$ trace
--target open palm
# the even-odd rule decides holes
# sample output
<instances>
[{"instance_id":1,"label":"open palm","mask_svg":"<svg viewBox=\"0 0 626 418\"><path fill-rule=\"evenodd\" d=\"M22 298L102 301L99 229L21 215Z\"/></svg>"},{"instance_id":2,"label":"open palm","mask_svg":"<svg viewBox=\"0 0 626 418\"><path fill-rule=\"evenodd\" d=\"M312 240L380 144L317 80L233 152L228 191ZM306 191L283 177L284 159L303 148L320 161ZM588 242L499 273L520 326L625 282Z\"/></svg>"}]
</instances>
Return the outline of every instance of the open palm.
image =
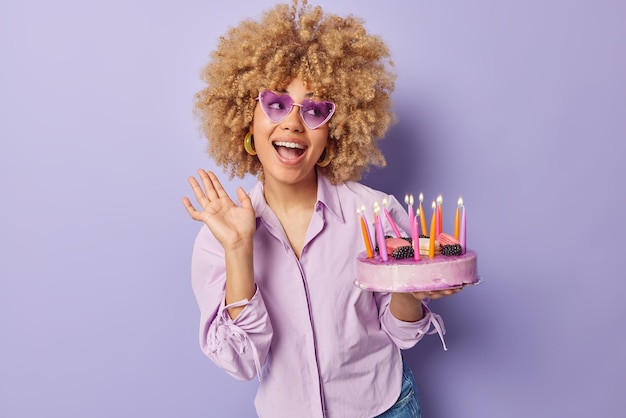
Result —
<instances>
[{"instance_id":1,"label":"open palm","mask_svg":"<svg viewBox=\"0 0 626 418\"><path fill-rule=\"evenodd\" d=\"M226 192L214 173L200 169L198 172L202 185L193 177L189 177L189 183L194 193L196 199L201 208L200 210L196 209L187 197L183 198L183 203L190 216L195 220L205 223L224 248L234 248L240 245L249 243L252 239L256 228L256 219L255 212L249 197L240 186L237 191L237 196L241 206L236 205Z\"/></svg>"}]
</instances>

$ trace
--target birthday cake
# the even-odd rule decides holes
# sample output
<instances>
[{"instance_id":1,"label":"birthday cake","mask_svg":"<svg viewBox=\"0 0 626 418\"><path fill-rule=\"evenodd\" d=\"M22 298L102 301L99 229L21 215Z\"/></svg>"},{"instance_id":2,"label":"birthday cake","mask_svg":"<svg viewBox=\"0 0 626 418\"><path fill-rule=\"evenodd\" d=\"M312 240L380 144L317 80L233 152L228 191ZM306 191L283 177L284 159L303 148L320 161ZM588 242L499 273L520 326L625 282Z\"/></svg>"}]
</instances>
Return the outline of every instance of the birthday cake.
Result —
<instances>
[{"instance_id":1,"label":"birthday cake","mask_svg":"<svg viewBox=\"0 0 626 418\"><path fill-rule=\"evenodd\" d=\"M356 259L357 277L354 283L362 289L383 292L409 292L451 289L479 283L477 267L477 252L466 249L465 238L464 208L461 202L458 208L462 208L463 220L461 236L459 241L459 216L457 211L454 236L441 232L441 208L433 204L433 217L429 236L417 234L417 216L413 217L411 207L409 207L409 215L411 222L411 238L399 236L391 237L382 235L382 220L375 209L375 229L378 245L374 248L366 243L367 251L358 254ZM387 217L394 230L398 231L390 217ZM369 233L363 235L369 239Z\"/></svg>"},{"instance_id":2,"label":"birthday cake","mask_svg":"<svg viewBox=\"0 0 626 418\"><path fill-rule=\"evenodd\" d=\"M438 290L465 286L477 283L479 279L477 272L477 252L468 249L464 254L449 256L438 254L431 258L427 256L421 256L419 262L410 257L398 259L391 257L385 262L379 255L369 258L366 252L360 253L357 257L357 278L355 283L361 288L366 290L388 292L408 292Z\"/></svg>"}]
</instances>

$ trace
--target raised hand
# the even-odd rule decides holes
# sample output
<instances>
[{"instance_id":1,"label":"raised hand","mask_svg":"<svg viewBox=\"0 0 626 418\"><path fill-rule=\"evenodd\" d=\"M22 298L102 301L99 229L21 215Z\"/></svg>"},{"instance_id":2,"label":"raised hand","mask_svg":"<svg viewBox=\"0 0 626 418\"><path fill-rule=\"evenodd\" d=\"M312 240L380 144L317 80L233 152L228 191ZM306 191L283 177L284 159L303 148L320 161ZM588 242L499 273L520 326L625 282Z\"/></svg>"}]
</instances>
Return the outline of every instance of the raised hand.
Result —
<instances>
[{"instance_id":1,"label":"raised hand","mask_svg":"<svg viewBox=\"0 0 626 418\"><path fill-rule=\"evenodd\" d=\"M256 228L256 221L255 212L249 197L240 186L237 190L237 196L241 206L236 205L228 195L214 173L199 169L198 172L202 187L194 177L190 176L188 180L197 201L200 206L200 210L196 209L187 197L182 198L184 206L191 217L206 224L217 239L225 249L234 249L242 245L250 245Z\"/></svg>"}]
</instances>

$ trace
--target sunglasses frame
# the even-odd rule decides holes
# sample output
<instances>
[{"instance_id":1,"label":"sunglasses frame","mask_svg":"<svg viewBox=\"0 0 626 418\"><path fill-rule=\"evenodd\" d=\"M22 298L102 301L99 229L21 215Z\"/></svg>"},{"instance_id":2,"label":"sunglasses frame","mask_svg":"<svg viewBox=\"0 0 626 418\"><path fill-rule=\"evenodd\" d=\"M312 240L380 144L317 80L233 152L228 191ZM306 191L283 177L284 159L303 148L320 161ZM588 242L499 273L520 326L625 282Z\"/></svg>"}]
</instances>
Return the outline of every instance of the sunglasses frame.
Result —
<instances>
[{"instance_id":1,"label":"sunglasses frame","mask_svg":"<svg viewBox=\"0 0 626 418\"><path fill-rule=\"evenodd\" d=\"M285 93L281 94L268 89L261 91L256 99L260 103L262 112L274 123L278 123L287 118L295 106L299 107L299 115L304 124L310 129L313 130L318 128L326 123L331 119L335 112L336 106L333 102L327 101L316 101L308 98L299 104L295 103L292 97ZM268 113L265 108L262 98L267 93L273 94L279 97L287 96L291 102L290 106L283 117L277 120L273 119ZM304 105L311 102L317 104L331 104L331 110L326 118L320 123L314 126L309 125L304 116L303 109Z\"/></svg>"}]
</instances>

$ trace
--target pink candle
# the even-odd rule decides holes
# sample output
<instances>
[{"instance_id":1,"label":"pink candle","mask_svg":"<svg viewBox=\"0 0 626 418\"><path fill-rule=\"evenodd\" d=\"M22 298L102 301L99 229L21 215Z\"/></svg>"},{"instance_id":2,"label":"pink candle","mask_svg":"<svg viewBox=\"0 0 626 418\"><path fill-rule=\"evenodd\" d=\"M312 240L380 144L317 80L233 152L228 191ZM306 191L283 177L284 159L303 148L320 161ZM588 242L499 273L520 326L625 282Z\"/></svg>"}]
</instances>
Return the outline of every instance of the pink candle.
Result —
<instances>
[{"instance_id":1,"label":"pink candle","mask_svg":"<svg viewBox=\"0 0 626 418\"><path fill-rule=\"evenodd\" d=\"M420 258L419 233L419 224L418 220L420 215L419 209L417 209L417 214L415 215L411 224L411 237L413 242L414 254L414 260L419 262Z\"/></svg>"},{"instance_id":2,"label":"pink candle","mask_svg":"<svg viewBox=\"0 0 626 418\"><path fill-rule=\"evenodd\" d=\"M382 261L388 261L388 257L384 231L382 225L381 217L378 214L379 209L376 204L375 211L375 224L377 243L378 243L379 255Z\"/></svg>"},{"instance_id":3,"label":"pink candle","mask_svg":"<svg viewBox=\"0 0 626 418\"><path fill-rule=\"evenodd\" d=\"M436 203L436 237L438 237L443 230L442 229L442 197L440 194L437 198Z\"/></svg>"},{"instance_id":4,"label":"pink candle","mask_svg":"<svg viewBox=\"0 0 626 418\"><path fill-rule=\"evenodd\" d=\"M410 225L410 232L414 250L414 259L419 261L419 237L417 220L414 214L413 206L414 200L412 195L405 195L405 202L408 207L408 213Z\"/></svg>"},{"instance_id":5,"label":"pink candle","mask_svg":"<svg viewBox=\"0 0 626 418\"><path fill-rule=\"evenodd\" d=\"M459 197L458 202L457 208L455 213L454 224L454 236L458 241L459 237L460 219L460 209L463 205L463 201L461 197Z\"/></svg>"},{"instance_id":6,"label":"pink candle","mask_svg":"<svg viewBox=\"0 0 626 418\"><path fill-rule=\"evenodd\" d=\"M414 214L413 209L413 197L411 194L409 197L408 193L406 196L405 194L405 202L407 205L408 214L411 228L413 227L413 222L414 222L413 218Z\"/></svg>"},{"instance_id":7,"label":"pink candle","mask_svg":"<svg viewBox=\"0 0 626 418\"><path fill-rule=\"evenodd\" d=\"M464 205L462 205L461 208L462 209L461 216L460 224L459 239L463 255L466 251L466 211Z\"/></svg>"},{"instance_id":8,"label":"pink candle","mask_svg":"<svg viewBox=\"0 0 626 418\"><path fill-rule=\"evenodd\" d=\"M387 198L383 199L383 210L386 217L390 225L393 230L396 237L401 238L401 234L390 214L387 210L386 208L387 204Z\"/></svg>"}]
</instances>

